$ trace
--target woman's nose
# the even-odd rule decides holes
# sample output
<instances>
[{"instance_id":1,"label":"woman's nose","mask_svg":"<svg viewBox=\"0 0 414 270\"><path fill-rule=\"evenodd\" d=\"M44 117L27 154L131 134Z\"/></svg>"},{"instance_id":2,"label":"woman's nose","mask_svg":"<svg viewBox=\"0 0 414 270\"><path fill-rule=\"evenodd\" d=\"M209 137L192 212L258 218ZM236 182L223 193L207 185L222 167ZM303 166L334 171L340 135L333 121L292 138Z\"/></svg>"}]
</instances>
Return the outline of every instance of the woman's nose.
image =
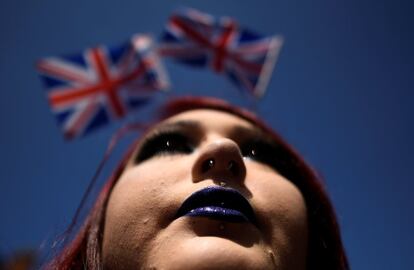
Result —
<instances>
[{"instance_id":1,"label":"woman's nose","mask_svg":"<svg viewBox=\"0 0 414 270\"><path fill-rule=\"evenodd\" d=\"M238 145L233 141L229 139L223 138L214 141L202 149L193 166L192 171L193 181L197 182L208 179L212 179L214 181L218 181L221 183L230 184L230 182L237 182L233 184L239 184L244 181L246 174L246 168Z\"/></svg>"}]
</instances>

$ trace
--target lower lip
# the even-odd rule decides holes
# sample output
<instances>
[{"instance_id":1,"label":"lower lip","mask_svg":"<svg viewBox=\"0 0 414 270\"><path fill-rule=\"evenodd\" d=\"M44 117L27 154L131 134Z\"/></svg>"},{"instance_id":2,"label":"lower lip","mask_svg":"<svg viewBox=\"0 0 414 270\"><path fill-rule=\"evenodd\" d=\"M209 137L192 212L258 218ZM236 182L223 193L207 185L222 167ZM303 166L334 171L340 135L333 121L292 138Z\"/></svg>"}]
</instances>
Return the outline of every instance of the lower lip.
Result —
<instances>
[{"instance_id":1,"label":"lower lip","mask_svg":"<svg viewBox=\"0 0 414 270\"><path fill-rule=\"evenodd\" d=\"M205 206L207 207L202 207L194 209L193 209L184 216L201 217L207 217L220 220L232 222L249 222L249 221L245 215L239 211L232 209L215 206Z\"/></svg>"}]
</instances>

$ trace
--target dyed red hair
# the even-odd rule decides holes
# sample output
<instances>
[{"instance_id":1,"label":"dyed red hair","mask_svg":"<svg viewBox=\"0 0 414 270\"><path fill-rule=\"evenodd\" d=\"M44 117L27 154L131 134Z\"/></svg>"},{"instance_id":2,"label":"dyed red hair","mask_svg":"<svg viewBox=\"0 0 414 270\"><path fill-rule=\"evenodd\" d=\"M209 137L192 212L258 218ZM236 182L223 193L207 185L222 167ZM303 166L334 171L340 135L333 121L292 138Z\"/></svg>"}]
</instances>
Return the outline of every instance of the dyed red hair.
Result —
<instances>
[{"instance_id":1,"label":"dyed red hair","mask_svg":"<svg viewBox=\"0 0 414 270\"><path fill-rule=\"evenodd\" d=\"M347 270L349 267L340 235L339 226L332 205L317 173L302 159L300 155L277 134L261 120L249 111L231 105L221 100L211 98L187 97L170 101L161 109L159 121L182 112L195 109L210 109L222 111L238 116L252 123L271 137L280 147L280 154L285 162L279 170L280 173L295 184L303 194L307 206L309 231L307 269L330 270ZM128 150L112 175L104 185L99 194L95 203L78 232L46 266L46 269L102 269L101 248L104 221L107 202L113 187L123 171L135 148L135 142ZM78 217L77 213L69 231L75 227Z\"/></svg>"}]
</instances>

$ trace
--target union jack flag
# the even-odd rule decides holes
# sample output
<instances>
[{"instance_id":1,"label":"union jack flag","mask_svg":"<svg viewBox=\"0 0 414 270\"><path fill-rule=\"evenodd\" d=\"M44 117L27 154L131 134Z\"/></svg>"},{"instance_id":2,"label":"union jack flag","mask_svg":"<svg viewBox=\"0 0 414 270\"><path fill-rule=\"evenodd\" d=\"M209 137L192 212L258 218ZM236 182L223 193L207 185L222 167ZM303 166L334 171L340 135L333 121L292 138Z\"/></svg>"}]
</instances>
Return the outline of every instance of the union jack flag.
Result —
<instances>
[{"instance_id":1,"label":"union jack flag","mask_svg":"<svg viewBox=\"0 0 414 270\"><path fill-rule=\"evenodd\" d=\"M125 116L127 112L148 103L151 95L158 90L163 90L167 88L168 82L166 75L154 49L151 37L144 35L136 35L131 40L115 47L101 46L89 49L77 54L58 57L51 57L40 60L37 65L40 75L44 82L51 108L56 117L59 124L63 130L65 137L70 139L84 135L93 129L108 123L112 120Z\"/></svg>"},{"instance_id":2,"label":"union jack flag","mask_svg":"<svg viewBox=\"0 0 414 270\"><path fill-rule=\"evenodd\" d=\"M284 40L279 36L265 37L239 26L237 22L231 18L225 17L216 19L208 14L203 13L193 9L184 9L183 11L173 14L170 18L167 24L159 46L159 51L161 55L171 57L183 63L198 67L210 66L216 73L224 73L230 77L238 86L257 97L261 97L265 91L278 55Z\"/></svg>"}]
</instances>

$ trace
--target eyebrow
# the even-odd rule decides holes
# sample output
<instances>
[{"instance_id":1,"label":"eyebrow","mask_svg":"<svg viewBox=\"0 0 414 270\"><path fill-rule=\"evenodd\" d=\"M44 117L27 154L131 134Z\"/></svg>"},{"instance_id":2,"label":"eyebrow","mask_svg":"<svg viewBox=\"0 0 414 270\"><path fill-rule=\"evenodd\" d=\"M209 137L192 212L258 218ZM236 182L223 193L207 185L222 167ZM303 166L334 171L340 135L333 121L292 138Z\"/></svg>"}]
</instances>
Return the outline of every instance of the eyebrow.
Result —
<instances>
[{"instance_id":1,"label":"eyebrow","mask_svg":"<svg viewBox=\"0 0 414 270\"><path fill-rule=\"evenodd\" d=\"M201 139L203 136L203 127L200 121L193 120L180 120L173 122L160 124L159 126L154 128L151 132L147 134L146 138L150 138L158 133L171 130L173 131L177 130L190 131L194 136L198 136ZM265 133L260 129L255 127L256 128L251 128L240 125L236 125L232 127L230 133L228 134L230 138L238 138L244 140L249 138L253 138L258 139L273 145L274 143L273 139Z\"/></svg>"},{"instance_id":2,"label":"eyebrow","mask_svg":"<svg viewBox=\"0 0 414 270\"><path fill-rule=\"evenodd\" d=\"M187 132L188 131L196 135L201 135L203 130L200 122L191 120L181 120L177 121L168 123L163 123L156 127L147 134L144 138L149 138L157 134L158 133L166 131L177 131L181 130Z\"/></svg>"},{"instance_id":3,"label":"eyebrow","mask_svg":"<svg viewBox=\"0 0 414 270\"><path fill-rule=\"evenodd\" d=\"M202 129L201 123L197 122L199 121L187 120L179 120L181 121L177 121L170 123L165 123L155 128L155 130L174 129L188 129L194 131L200 132Z\"/></svg>"},{"instance_id":4,"label":"eyebrow","mask_svg":"<svg viewBox=\"0 0 414 270\"><path fill-rule=\"evenodd\" d=\"M264 141L270 143L274 143L271 137L258 128L249 128L242 126L241 126L238 125L233 128L232 129L231 135L234 136L238 136L242 137L259 138Z\"/></svg>"},{"instance_id":5,"label":"eyebrow","mask_svg":"<svg viewBox=\"0 0 414 270\"><path fill-rule=\"evenodd\" d=\"M180 120L174 122L162 124L158 127L154 129L155 133L161 132L165 130L183 130L190 131L195 134L202 137L203 129L202 125L199 121L191 120ZM254 138L262 140L268 143L275 144L271 137L258 128L251 128L240 125L236 125L232 127L230 133L228 134L230 138L236 138L238 137L242 139L249 138ZM153 134L153 132L150 133Z\"/></svg>"}]
</instances>

